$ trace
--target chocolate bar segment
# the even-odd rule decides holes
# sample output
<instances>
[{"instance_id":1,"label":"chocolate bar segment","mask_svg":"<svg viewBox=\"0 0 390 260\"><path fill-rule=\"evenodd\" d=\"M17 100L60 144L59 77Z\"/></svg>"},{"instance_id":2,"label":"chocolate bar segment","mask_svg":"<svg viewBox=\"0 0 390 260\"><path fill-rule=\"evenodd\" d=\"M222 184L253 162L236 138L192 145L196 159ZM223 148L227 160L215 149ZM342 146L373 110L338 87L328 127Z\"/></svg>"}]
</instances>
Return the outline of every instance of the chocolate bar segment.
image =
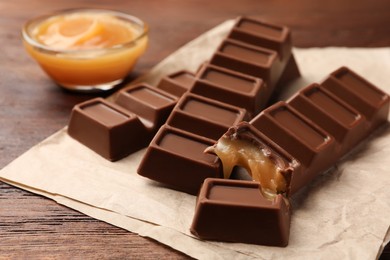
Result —
<instances>
[{"instance_id":1,"label":"chocolate bar segment","mask_svg":"<svg viewBox=\"0 0 390 260\"><path fill-rule=\"evenodd\" d=\"M77 105L73 109L68 128L68 134L72 137L107 159L113 161L120 159L129 154L139 149L147 144L147 138L146 129L137 116L114 104L108 102L100 98L96 98Z\"/></svg>"},{"instance_id":2,"label":"chocolate bar segment","mask_svg":"<svg viewBox=\"0 0 390 260\"><path fill-rule=\"evenodd\" d=\"M141 175L169 186L175 189L187 192L191 194L197 194L201 185L205 179L210 177L221 178L221 167L220 162L215 155L205 154L204 151L208 146L212 145L214 141L179 129L164 125L158 132L150 144L142 161L137 172Z\"/></svg>"},{"instance_id":3,"label":"chocolate bar segment","mask_svg":"<svg viewBox=\"0 0 390 260\"><path fill-rule=\"evenodd\" d=\"M196 211L191 228L191 232L202 239L246 243L274 246L287 246L289 237L290 223L290 207L282 195L278 195L272 200L265 198L260 191L258 182L216 179L207 179L203 185L198 197L196 207Z\"/></svg>"},{"instance_id":4,"label":"chocolate bar segment","mask_svg":"<svg viewBox=\"0 0 390 260\"><path fill-rule=\"evenodd\" d=\"M190 93L186 93L180 100L171 114L167 122L168 125L205 137L216 140L232 125L236 124L241 121L248 119L247 113L244 109L219 102L214 100Z\"/></svg>"},{"instance_id":5,"label":"chocolate bar segment","mask_svg":"<svg viewBox=\"0 0 390 260\"><path fill-rule=\"evenodd\" d=\"M164 91L155 88L145 83L142 83L137 85L132 85L121 90L118 94L115 103L136 114L140 119L148 130L153 134L158 130L161 125L165 122L174 106L177 104L177 98Z\"/></svg>"},{"instance_id":6,"label":"chocolate bar segment","mask_svg":"<svg viewBox=\"0 0 390 260\"><path fill-rule=\"evenodd\" d=\"M251 116L256 115L264 107L267 100L265 94L267 91L266 86L261 79L249 76L209 64L206 64L197 75L197 79L190 90L190 92L236 106L244 108L248 111Z\"/></svg>"},{"instance_id":7,"label":"chocolate bar segment","mask_svg":"<svg viewBox=\"0 0 390 260\"><path fill-rule=\"evenodd\" d=\"M166 76L163 78L161 80L157 86L157 88L161 89L175 96L180 97L186 92L187 92L194 82L195 80L195 75L192 73L186 70L181 70L179 71L174 73Z\"/></svg>"}]
</instances>

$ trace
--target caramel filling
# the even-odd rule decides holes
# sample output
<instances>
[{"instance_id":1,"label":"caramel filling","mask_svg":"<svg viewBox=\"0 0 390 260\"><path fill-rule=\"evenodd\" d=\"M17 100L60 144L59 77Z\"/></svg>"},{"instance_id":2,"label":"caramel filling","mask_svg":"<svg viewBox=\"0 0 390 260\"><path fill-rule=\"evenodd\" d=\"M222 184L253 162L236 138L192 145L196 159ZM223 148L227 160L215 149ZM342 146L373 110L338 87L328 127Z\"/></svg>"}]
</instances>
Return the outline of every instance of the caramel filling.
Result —
<instances>
[{"instance_id":1,"label":"caramel filling","mask_svg":"<svg viewBox=\"0 0 390 260\"><path fill-rule=\"evenodd\" d=\"M230 178L231 172L235 166L240 166L246 169L254 181L258 181L261 187L261 191L264 196L269 199L273 199L277 194L286 192L287 184L285 179L281 172L280 168L275 161L271 159L267 150L260 148L248 141L234 138L232 139L224 136L218 141L216 145L207 149L206 152L211 152L216 154L222 162L224 175L226 179Z\"/></svg>"}]
</instances>

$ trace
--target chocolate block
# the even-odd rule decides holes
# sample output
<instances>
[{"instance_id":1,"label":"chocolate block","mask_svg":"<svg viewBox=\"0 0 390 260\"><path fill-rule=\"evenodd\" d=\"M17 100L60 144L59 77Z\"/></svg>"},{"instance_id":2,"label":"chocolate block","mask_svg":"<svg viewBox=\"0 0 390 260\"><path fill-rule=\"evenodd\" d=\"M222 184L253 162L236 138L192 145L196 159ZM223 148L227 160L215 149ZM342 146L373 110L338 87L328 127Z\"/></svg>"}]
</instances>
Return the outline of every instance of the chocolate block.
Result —
<instances>
[{"instance_id":1,"label":"chocolate block","mask_svg":"<svg viewBox=\"0 0 390 260\"><path fill-rule=\"evenodd\" d=\"M137 85L133 85L123 89L118 94L115 103L136 114L140 119L151 134L154 135L162 124L166 121L171 111L177 102L177 98L165 92L143 83Z\"/></svg>"},{"instance_id":2,"label":"chocolate block","mask_svg":"<svg viewBox=\"0 0 390 260\"><path fill-rule=\"evenodd\" d=\"M214 155L204 153L205 149L214 143L213 140L195 135L179 129L164 125L155 136L150 144L142 161L137 171L141 175L173 187L173 188L193 194L197 194L201 185L206 178L212 177L217 178L221 177L221 166L218 158Z\"/></svg>"},{"instance_id":3,"label":"chocolate block","mask_svg":"<svg viewBox=\"0 0 390 260\"><path fill-rule=\"evenodd\" d=\"M266 91L266 86L261 79L249 76L206 63L197 74L197 79L190 90L190 92L217 100L229 104L244 108L248 111L250 115L256 115L264 107L267 100L265 95Z\"/></svg>"},{"instance_id":4,"label":"chocolate block","mask_svg":"<svg viewBox=\"0 0 390 260\"><path fill-rule=\"evenodd\" d=\"M245 109L240 108L197 95L190 93L186 93L180 100L171 114L167 122L168 125L205 137L209 138L216 141L230 126L244 120L248 119Z\"/></svg>"},{"instance_id":5,"label":"chocolate block","mask_svg":"<svg viewBox=\"0 0 390 260\"><path fill-rule=\"evenodd\" d=\"M71 117L68 128L68 134L75 139L88 147L108 160L114 161L122 158L146 145L146 138L147 140L146 130L144 126L136 115L114 104L112 104L100 98L96 98L77 105L73 108Z\"/></svg>"},{"instance_id":6,"label":"chocolate block","mask_svg":"<svg viewBox=\"0 0 390 260\"><path fill-rule=\"evenodd\" d=\"M168 75L161 79L161 80L157 86L157 88L161 89L175 96L180 97L191 87L195 80L195 76L194 74L190 72L185 70L182 70L169 75Z\"/></svg>"},{"instance_id":7,"label":"chocolate block","mask_svg":"<svg viewBox=\"0 0 390 260\"><path fill-rule=\"evenodd\" d=\"M236 242L275 246L287 246L288 242L290 225L290 207L282 195L278 195L272 200L265 198L260 191L258 182L233 180L211 179L207 179L203 185L198 197L196 207L196 211L191 228L191 232L202 239Z\"/></svg>"}]
</instances>

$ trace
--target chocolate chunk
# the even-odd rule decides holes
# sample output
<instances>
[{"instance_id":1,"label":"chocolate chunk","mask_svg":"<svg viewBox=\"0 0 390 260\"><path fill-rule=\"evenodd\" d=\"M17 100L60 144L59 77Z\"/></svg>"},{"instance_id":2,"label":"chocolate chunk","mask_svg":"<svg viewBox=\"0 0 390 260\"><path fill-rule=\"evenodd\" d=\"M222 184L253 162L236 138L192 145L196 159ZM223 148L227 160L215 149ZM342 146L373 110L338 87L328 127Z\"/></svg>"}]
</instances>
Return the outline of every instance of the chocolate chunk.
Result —
<instances>
[{"instance_id":1,"label":"chocolate chunk","mask_svg":"<svg viewBox=\"0 0 390 260\"><path fill-rule=\"evenodd\" d=\"M146 145L148 136L144 126L136 115L114 104L108 102L100 98L96 98L77 105L73 109L68 128L68 134L72 137L107 159L113 161L120 159Z\"/></svg>"},{"instance_id":2,"label":"chocolate chunk","mask_svg":"<svg viewBox=\"0 0 390 260\"><path fill-rule=\"evenodd\" d=\"M260 191L258 182L234 180L212 179L210 178L205 181L197 199L196 211L191 228L191 232L202 239L255 244L273 246L287 246L289 238L290 222L290 209L289 204L282 195L278 195L272 200L265 198Z\"/></svg>"}]
</instances>

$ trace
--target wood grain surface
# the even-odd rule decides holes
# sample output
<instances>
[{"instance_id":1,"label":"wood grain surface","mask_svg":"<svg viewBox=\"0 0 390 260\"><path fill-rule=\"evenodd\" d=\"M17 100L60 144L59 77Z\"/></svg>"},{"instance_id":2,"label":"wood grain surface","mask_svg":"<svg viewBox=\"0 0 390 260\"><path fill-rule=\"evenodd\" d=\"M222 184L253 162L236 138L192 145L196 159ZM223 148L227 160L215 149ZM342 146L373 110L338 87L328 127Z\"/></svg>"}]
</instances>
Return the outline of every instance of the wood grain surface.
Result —
<instances>
[{"instance_id":1,"label":"wood grain surface","mask_svg":"<svg viewBox=\"0 0 390 260\"><path fill-rule=\"evenodd\" d=\"M137 16L147 21L150 26L150 47L128 79L130 80L149 69L182 45L225 20L241 15L257 16L275 23L289 26L292 30L294 45L300 47L344 46L351 47L390 47L390 1L386 0L369 1L339 0L317 1L308 0L288 1L232 0L218 1L172 0L132 1L42 0L0 0L0 41L2 48L0 52L0 169L31 147L66 125L72 106L94 96L88 95L77 95L63 91L54 84L28 56L23 48L20 34L21 28L28 19L56 10L80 7L94 7L120 10ZM188 257L161 244L94 219L57 204L50 200L13 187L0 182L0 258L23 259L57 258L61 259L78 258L88 259L105 258L123 258L182 259ZM390 258L390 250L388 247L383 254L381 259Z\"/></svg>"}]
</instances>

